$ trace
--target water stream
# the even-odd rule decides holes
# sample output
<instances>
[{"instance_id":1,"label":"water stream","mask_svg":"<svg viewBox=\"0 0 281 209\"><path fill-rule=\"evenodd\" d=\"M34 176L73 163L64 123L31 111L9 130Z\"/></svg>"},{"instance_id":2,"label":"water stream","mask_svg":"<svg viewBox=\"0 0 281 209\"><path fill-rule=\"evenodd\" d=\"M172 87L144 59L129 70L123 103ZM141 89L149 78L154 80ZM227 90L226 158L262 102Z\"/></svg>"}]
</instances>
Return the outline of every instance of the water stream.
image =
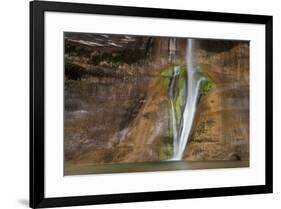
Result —
<instances>
[{"instance_id":1,"label":"water stream","mask_svg":"<svg viewBox=\"0 0 281 209\"><path fill-rule=\"evenodd\" d=\"M169 90L169 94L171 110L171 119L172 125L173 141L174 153L178 151L176 150L175 150L178 146L178 131L176 113L174 105L174 101L176 94L176 85L180 69L180 67L179 66L175 66L173 70L173 76L170 85Z\"/></svg>"},{"instance_id":2,"label":"water stream","mask_svg":"<svg viewBox=\"0 0 281 209\"><path fill-rule=\"evenodd\" d=\"M201 82L206 78L197 71L200 70L196 67L194 67L193 58L193 39L187 39L186 60L186 67L187 73L186 84L187 82L186 89L186 93L187 95L183 111L182 119L181 123L181 127L176 128L176 120L175 122L172 116L173 128L174 129L174 125L176 130L172 132L177 134L173 134L174 148L173 156L172 160L181 160L189 138L193 123L197 107L197 103L198 97L200 90L200 86ZM176 114L175 113L173 105L172 105L172 115ZM175 69L174 72L175 75Z\"/></svg>"}]
</instances>

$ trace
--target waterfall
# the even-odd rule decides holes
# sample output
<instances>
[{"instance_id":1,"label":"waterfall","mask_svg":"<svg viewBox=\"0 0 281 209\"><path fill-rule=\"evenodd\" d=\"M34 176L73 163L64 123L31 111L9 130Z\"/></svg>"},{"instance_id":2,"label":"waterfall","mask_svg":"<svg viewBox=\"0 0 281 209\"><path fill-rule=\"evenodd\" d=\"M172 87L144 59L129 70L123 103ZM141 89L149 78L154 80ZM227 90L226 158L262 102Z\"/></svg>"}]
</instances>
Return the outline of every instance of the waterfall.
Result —
<instances>
[{"instance_id":1,"label":"waterfall","mask_svg":"<svg viewBox=\"0 0 281 209\"><path fill-rule=\"evenodd\" d=\"M187 95L183 111L181 126L177 131L176 141L174 137L174 155L172 160L181 160L189 138L193 123L196 111L197 102L200 89L200 84L205 78L198 73L198 68L194 67L193 62L193 39L188 39L186 51L186 67L187 73L186 84L187 82L186 89L186 93Z\"/></svg>"},{"instance_id":2,"label":"waterfall","mask_svg":"<svg viewBox=\"0 0 281 209\"><path fill-rule=\"evenodd\" d=\"M178 147L178 134L177 121L176 114L174 106L174 100L176 93L176 81L179 74L180 67L179 66L175 66L173 69L173 75L169 88L169 94L171 109L171 121L172 125L173 141L174 153L178 150L174 150Z\"/></svg>"}]
</instances>

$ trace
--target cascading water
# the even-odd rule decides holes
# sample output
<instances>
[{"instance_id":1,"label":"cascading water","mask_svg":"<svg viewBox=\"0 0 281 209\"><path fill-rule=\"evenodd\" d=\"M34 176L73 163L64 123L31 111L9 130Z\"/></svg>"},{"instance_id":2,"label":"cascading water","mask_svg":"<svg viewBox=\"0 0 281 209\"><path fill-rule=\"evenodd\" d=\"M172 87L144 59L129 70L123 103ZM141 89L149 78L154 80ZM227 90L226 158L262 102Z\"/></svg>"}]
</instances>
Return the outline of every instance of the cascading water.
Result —
<instances>
[{"instance_id":1,"label":"cascading water","mask_svg":"<svg viewBox=\"0 0 281 209\"><path fill-rule=\"evenodd\" d=\"M180 68L179 66L175 66L173 70L173 76L170 85L169 90L169 94L171 110L171 118L172 128L173 136L173 140L174 154L175 152L175 148L177 148L178 142L178 134L177 121L175 109L174 105L174 101L176 93L176 82L179 74Z\"/></svg>"},{"instance_id":2,"label":"cascading water","mask_svg":"<svg viewBox=\"0 0 281 209\"><path fill-rule=\"evenodd\" d=\"M196 111L197 102L201 83L205 78L205 77L198 73L198 68L195 68L193 64L193 39L188 39L186 53L186 65L187 73L186 84L187 82L186 89L186 93L187 95L183 111L181 126L177 131L177 135L174 139L174 152L172 160L181 160L192 128L194 118ZM172 107L173 109L173 104Z\"/></svg>"}]
</instances>

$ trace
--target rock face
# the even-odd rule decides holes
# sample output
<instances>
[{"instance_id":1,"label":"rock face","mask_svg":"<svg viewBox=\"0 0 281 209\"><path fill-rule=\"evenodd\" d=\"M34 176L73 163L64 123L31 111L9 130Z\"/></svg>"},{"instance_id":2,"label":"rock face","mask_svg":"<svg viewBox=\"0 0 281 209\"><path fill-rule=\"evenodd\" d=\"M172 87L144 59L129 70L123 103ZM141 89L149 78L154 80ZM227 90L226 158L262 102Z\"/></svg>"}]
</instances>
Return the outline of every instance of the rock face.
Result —
<instances>
[{"instance_id":1,"label":"rock face","mask_svg":"<svg viewBox=\"0 0 281 209\"><path fill-rule=\"evenodd\" d=\"M161 71L169 66L168 55L168 38L161 38L153 39L145 37L94 35L85 36L84 34L65 34L65 106L64 139L65 145L64 150L66 163L86 164L91 163L98 164L105 163L138 162L162 160L167 158L161 145L166 145L170 139L169 134L167 107L167 93L162 83L169 79L160 75Z\"/></svg>"},{"instance_id":2,"label":"rock face","mask_svg":"<svg viewBox=\"0 0 281 209\"><path fill-rule=\"evenodd\" d=\"M65 70L64 93L64 147L65 165L102 164L132 162L141 162L166 160L172 157L172 137L170 124L168 87L171 79L171 67L178 65L185 69L187 40L183 38L176 38L176 42L172 42L169 37L148 37L121 35L89 34L77 33L65 33ZM184 160L249 160L249 48L248 43L244 42L197 40L194 49L194 62L210 79L214 84L210 91L202 93L199 101L192 132L184 154Z\"/></svg>"},{"instance_id":3,"label":"rock face","mask_svg":"<svg viewBox=\"0 0 281 209\"><path fill-rule=\"evenodd\" d=\"M205 73L213 80L215 85L207 95L201 97L198 108L192 134L191 133L190 142L186 148L184 159L189 160L249 160L249 43L245 42L224 42L220 41L220 47L214 47L217 43L209 41L203 41L203 43L199 42L195 51L195 62L202 67ZM216 49L214 52L210 49Z\"/></svg>"}]
</instances>

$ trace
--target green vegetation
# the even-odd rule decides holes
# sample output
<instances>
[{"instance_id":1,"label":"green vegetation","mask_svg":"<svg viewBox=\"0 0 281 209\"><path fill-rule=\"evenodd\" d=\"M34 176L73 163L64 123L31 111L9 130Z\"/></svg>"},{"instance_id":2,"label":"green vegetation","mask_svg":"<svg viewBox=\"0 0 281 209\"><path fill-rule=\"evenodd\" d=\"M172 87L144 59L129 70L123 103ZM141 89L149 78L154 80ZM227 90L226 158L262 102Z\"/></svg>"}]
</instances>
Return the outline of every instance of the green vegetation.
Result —
<instances>
[{"instance_id":1,"label":"green vegetation","mask_svg":"<svg viewBox=\"0 0 281 209\"><path fill-rule=\"evenodd\" d=\"M164 78L162 79L161 79L164 90L165 88L167 93L169 90L169 85L173 74L173 70L172 66L171 66L167 68L162 71L161 76ZM168 106L170 110L170 108L169 103L168 101Z\"/></svg>"},{"instance_id":2,"label":"green vegetation","mask_svg":"<svg viewBox=\"0 0 281 209\"><path fill-rule=\"evenodd\" d=\"M168 119L168 125L169 123L168 129L169 143L173 143L173 129L172 127L173 123L172 125L171 113L172 115L171 110L171 106L170 102L167 102L168 116L169 116Z\"/></svg>"},{"instance_id":3,"label":"green vegetation","mask_svg":"<svg viewBox=\"0 0 281 209\"><path fill-rule=\"evenodd\" d=\"M175 96L173 101L172 101L174 106L176 117L177 127L179 127L182 119L183 111L185 103L186 91L186 81L187 75L186 66L181 64L179 74L176 83ZM167 102L167 111L169 116L168 119L169 126L168 135L170 140L169 140L168 144L163 144L160 150L160 159L165 159L171 157L173 153L173 130L171 106L170 99ZM200 69L198 73L198 76L204 76L205 80L201 83L200 90L200 95L207 95L210 91L210 90L214 88L215 84L205 71L200 67ZM170 83L171 83L173 75L173 66L169 66L168 68L163 70L161 74L162 77L163 75L162 83L163 87L165 88L167 93L169 92Z\"/></svg>"},{"instance_id":4,"label":"green vegetation","mask_svg":"<svg viewBox=\"0 0 281 209\"><path fill-rule=\"evenodd\" d=\"M172 157L173 153L173 148L171 144L164 144L166 145L162 145L160 149L159 157L161 160L166 159L168 159Z\"/></svg>"},{"instance_id":5,"label":"green vegetation","mask_svg":"<svg viewBox=\"0 0 281 209\"><path fill-rule=\"evenodd\" d=\"M179 127L181 119L184 106L185 102L185 98L186 90L185 86L186 84L186 68L183 64L181 67L180 65L180 70L179 74L178 81L176 88L176 95L174 101L174 106L176 114L177 126Z\"/></svg>"},{"instance_id":6,"label":"green vegetation","mask_svg":"<svg viewBox=\"0 0 281 209\"><path fill-rule=\"evenodd\" d=\"M213 88L213 82L210 80L206 80L202 82L200 91L201 95L207 95L209 91Z\"/></svg>"},{"instance_id":7,"label":"green vegetation","mask_svg":"<svg viewBox=\"0 0 281 209\"><path fill-rule=\"evenodd\" d=\"M185 95L186 75L186 66L181 64L176 87L176 94L174 99L173 102L176 114L177 124L179 126L181 119L183 108L183 107L185 103ZM165 77L164 78L163 81L163 85L166 90L167 88L167 92L169 91L169 87L173 74L173 68L172 66L162 71L161 76ZM168 102L168 105L169 113L170 113L171 106L170 108L170 102Z\"/></svg>"},{"instance_id":8,"label":"green vegetation","mask_svg":"<svg viewBox=\"0 0 281 209\"><path fill-rule=\"evenodd\" d=\"M166 77L168 77L166 79L170 80L172 78L173 74L173 68L174 67L170 66L166 69L165 69L161 72L161 76ZM167 85L166 87L168 87Z\"/></svg>"},{"instance_id":9,"label":"green vegetation","mask_svg":"<svg viewBox=\"0 0 281 209\"><path fill-rule=\"evenodd\" d=\"M207 95L212 88L214 87L214 83L209 77L205 76L206 78L207 79L203 81L201 85L200 92L201 95Z\"/></svg>"},{"instance_id":10,"label":"green vegetation","mask_svg":"<svg viewBox=\"0 0 281 209\"><path fill-rule=\"evenodd\" d=\"M185 65L181 65L176 85L176 90L175 92L176 94L173 101L174 108L175 110L177 127L179 127L181 122L183 109L184 108L185 100L185 95L186 75L186 67ZM168 132L170 141L169 147L167 146L169 145L165 145L165 148L161 148L162 157L169 153L171 156L173 153L172 145L173 141L173 130L172 125L173 127L172 121L171 104L169 99L167 102L167 110L169 117L169 128ZM171 66L166 69L162 71L161 76L163 76L162 83L163 81L163 86L166 90L167 94L169 92L169 88L170 84L173 74L173 66ZM171 150L169 150L170 146Z\"/></svg>"},{"instance_id":11,"label":"green vegetation","mask_svg":"<svg viewBox=\"0 0 281 209\"><path fill-rule=\"evenodd\" d=\"M185 102L186 92L186 80L187 74L186 67L185 65L181 65L176 85L176 90L175 92L176 94L173 101L176 117L177 127L179 127L182 119L182 116ZM205 80L201 83L200 91L200 95L207 95L210 91L210 90L214 88L215 84L205 71L200 67L200 72L199 70L198 75L204 76ZM170 83L172 79L173 73L173 66L171 66L166 69L162 71L161 76L163 76L162 83L163 81L163 86L166 90L166 92L169 92ZM172 117L170 100L168 100L167 105L168 112L169 118L169 128L168 132L170 141L170 144L172 144L173 138ZM168 153L169 149L167 148L161 148L161 155L166 155L162 153ZM168 145L163 146L165 147L168 146ZM169 145L170 146L172 147L172 145Z\"/></svg>"},{"instance_id":12,"label":"green vegetation","mask_svg":"<svg viewBox=\"0 0 281 209\"><path fill-rule=\"evenodd\" d=\"M200 94L203 95L203 96L208 94L211 89L215 86L215 84L212 80L207 74L207 73L204 72L204 70L201 70L200 73L203 74L204 78L205 76L205 80L201 83L200 91Z\"/></svg>"},{"instance_id":13,"label":"green vegetation","mask_svg":"<svg viewBox=\"0 0 281 209\"><path fill-rule=\"evenodd\" d=\"M169 146L172 147L173 139L173 133L171 115L171 106L170 101L167 101L167 111L169 116L168 119L169 128L168 129L169 144L167 145L163 145L160 150L160 159L166 159L167 157L167 150L170 150L165 146ZM169 89L169 85L173 74L173 68L174 67L170 66L168 68L163 70L161 74L161 77L162 75L163 79L161 79L163 87L168 94ZM172 152L170 155L172 156Z\"/></svg>"}]
</instances>

